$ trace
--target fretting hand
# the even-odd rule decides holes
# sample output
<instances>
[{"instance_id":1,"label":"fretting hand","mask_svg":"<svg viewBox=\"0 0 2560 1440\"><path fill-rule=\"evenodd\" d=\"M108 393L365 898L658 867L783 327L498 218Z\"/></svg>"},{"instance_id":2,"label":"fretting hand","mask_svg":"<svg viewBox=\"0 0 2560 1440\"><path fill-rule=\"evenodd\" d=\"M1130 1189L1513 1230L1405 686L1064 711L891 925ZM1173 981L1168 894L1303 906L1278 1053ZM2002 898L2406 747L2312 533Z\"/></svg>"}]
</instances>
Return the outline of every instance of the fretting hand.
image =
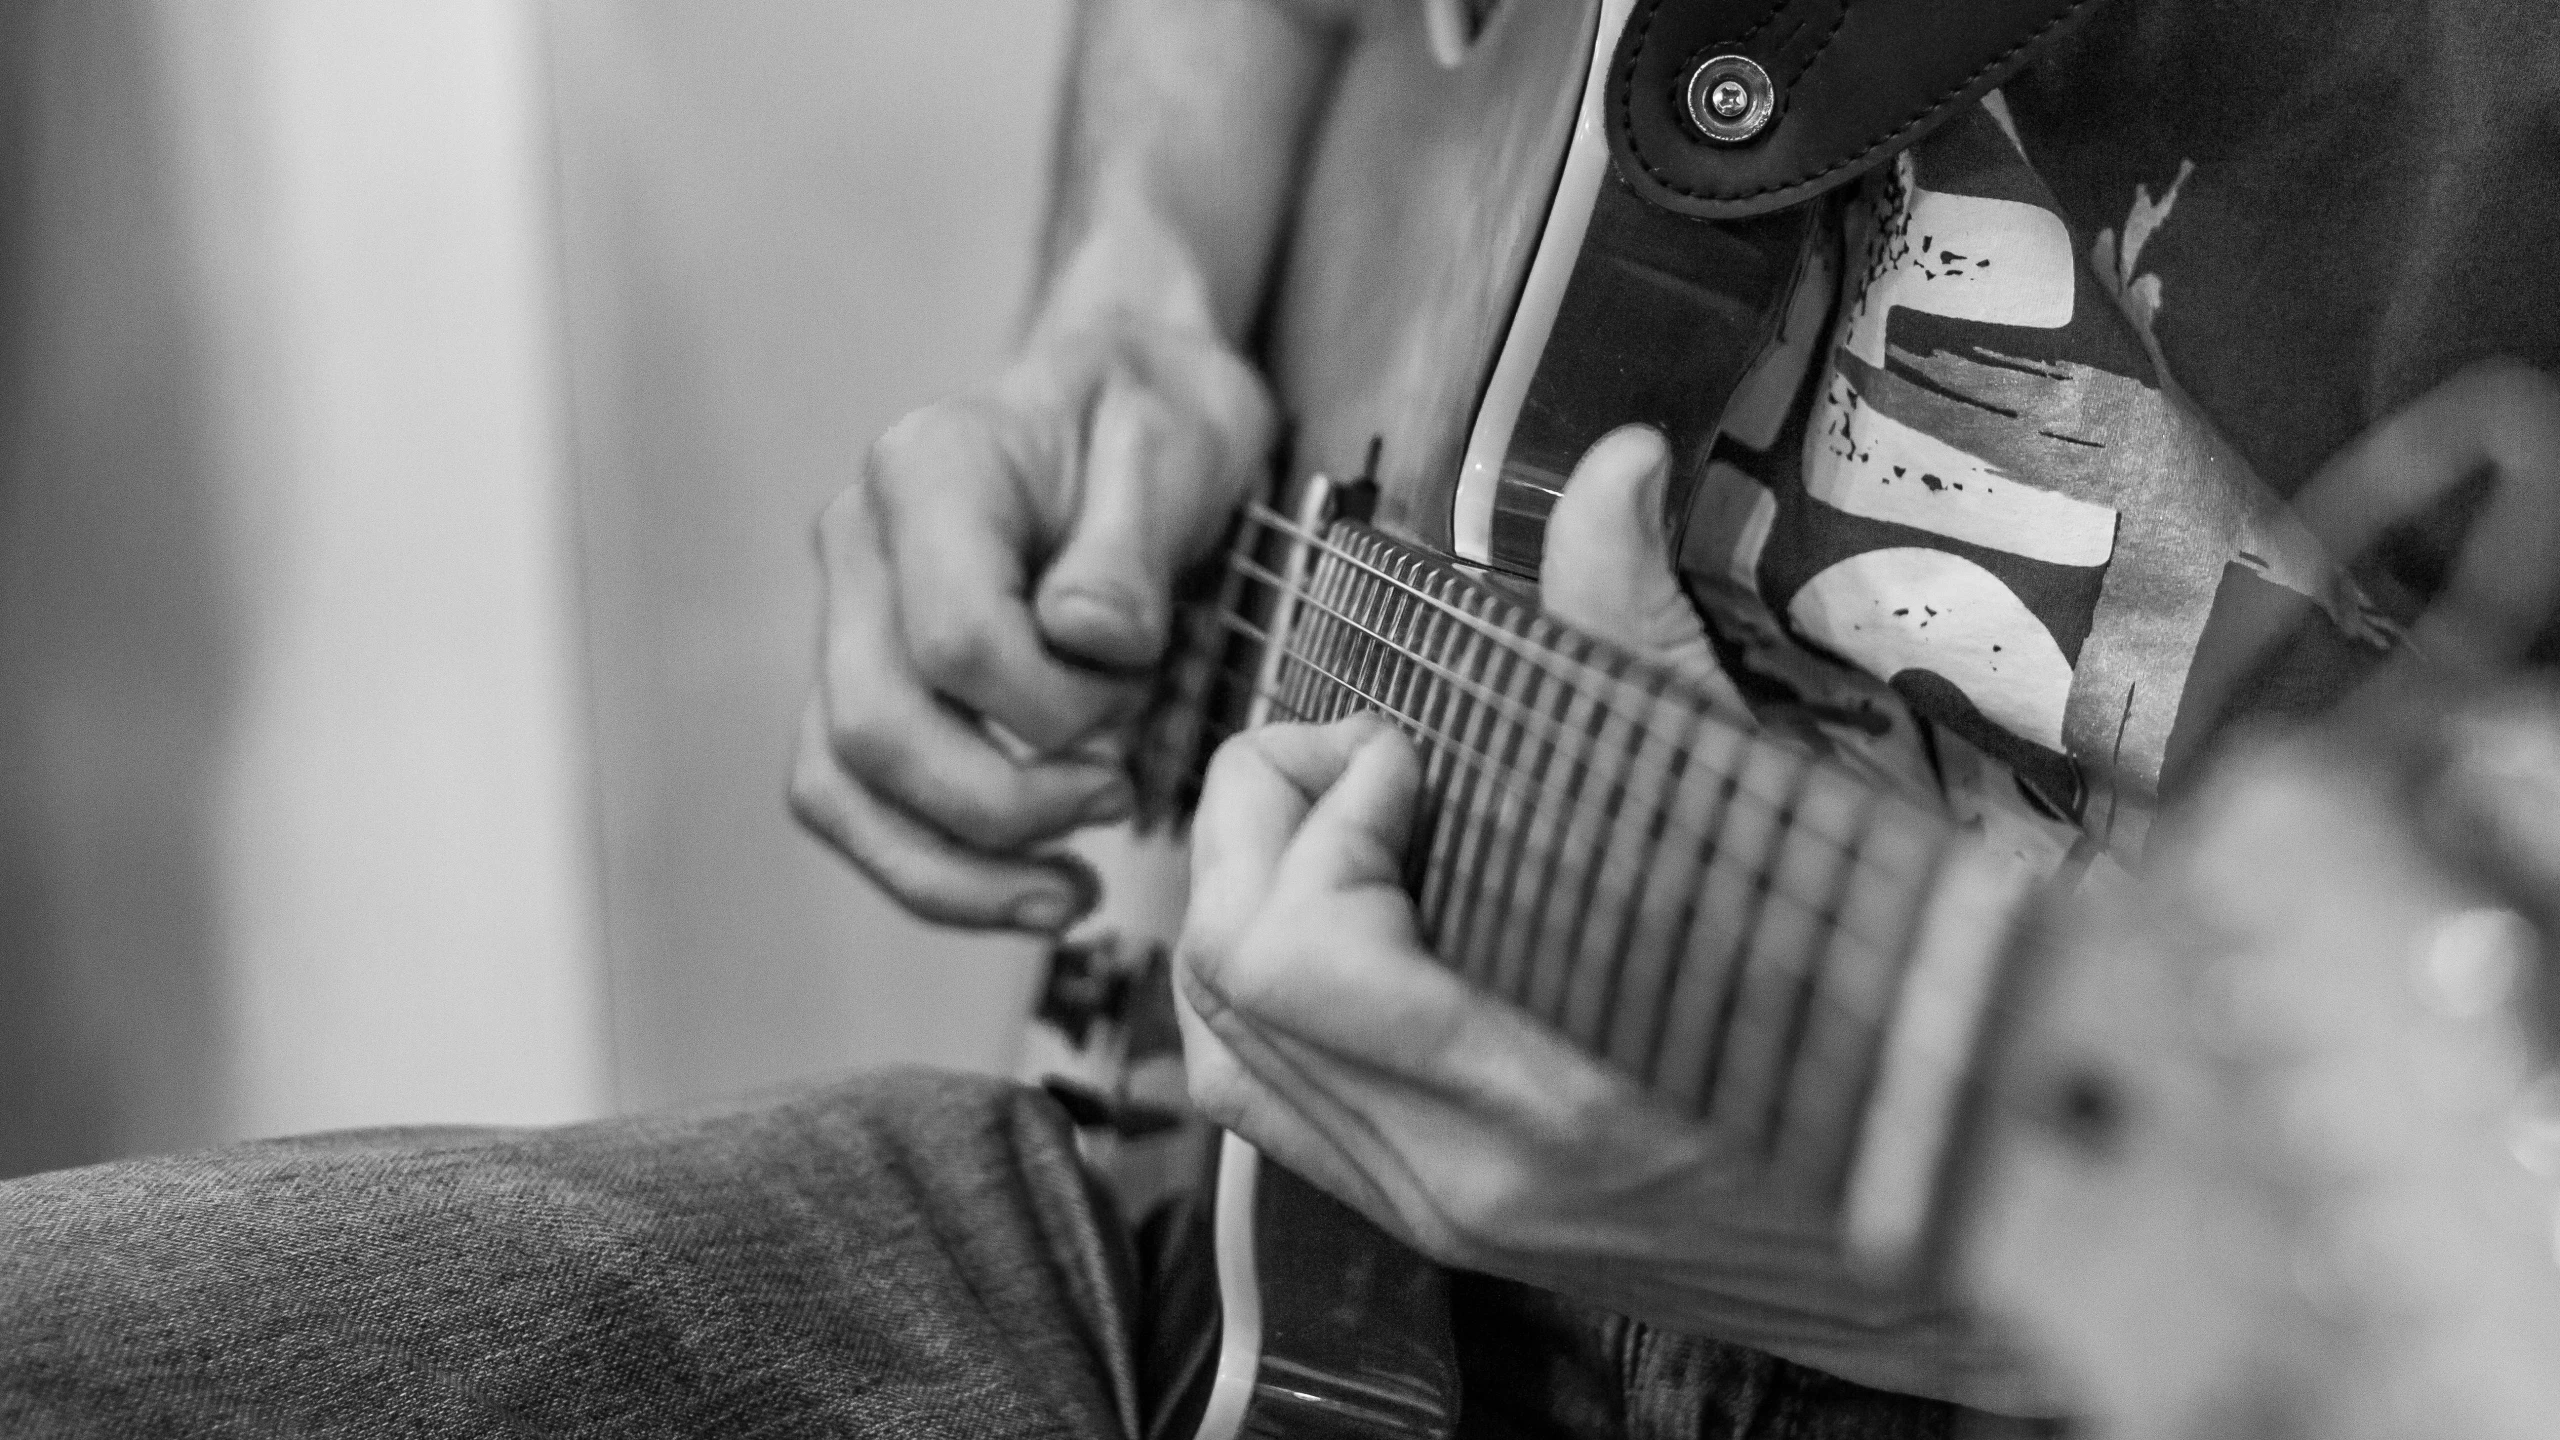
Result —
<instances>
[{"instance_id":1,"label":"fretting hand","mask_svg":"<svg viewBox=\"0 0 2560 1440\"><path fill-rule=\"evenodd\" d=\"M1513 1007L1476 993L1424 951L1400 875L1420 775L1414 748L1382 719L1365 715L1326 726L1272 725L1230 741L1213 764L1194 826L1194 889L1178 967L1190 1084L1201 1109L1439 1262L1528 1281L1654 1322L1756 1345L1869 1384L1981 1401L2013 1399L2000 1360L1972 1340L1956 1317L1887 1301L1830 1265L1819 1247L1737 1181L1756 1167ZM1635 429L1607 437L1584 458L1550 522L1545 597L1564 619L1730 693L1674 576L1657 527L1669 459L1658 435Z\"/></svg>"}]
</instances>

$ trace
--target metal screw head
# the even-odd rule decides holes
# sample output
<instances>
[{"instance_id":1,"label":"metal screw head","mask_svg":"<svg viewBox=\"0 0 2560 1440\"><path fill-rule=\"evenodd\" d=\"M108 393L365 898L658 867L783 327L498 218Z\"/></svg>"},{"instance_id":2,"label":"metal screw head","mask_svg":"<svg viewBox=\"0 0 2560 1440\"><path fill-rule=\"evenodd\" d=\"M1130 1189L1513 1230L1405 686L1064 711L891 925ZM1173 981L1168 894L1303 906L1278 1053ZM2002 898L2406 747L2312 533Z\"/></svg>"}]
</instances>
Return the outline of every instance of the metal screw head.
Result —
<instances>
[{"instance_id":1,"label":"metal screw head","mask_svg":"<svg viewBox=\"0 0 2560 1440\"><path fill-rule=\"evenodd\" d=\"M1754 138L1767 127L1778 105L1775 83L1757 63L1739 54L1722 54L1707 58L1692 71L1685 89L1686 108L1692 125L1705 138L1722 144L1738 144Z\"/></svg>"}]
</instances>

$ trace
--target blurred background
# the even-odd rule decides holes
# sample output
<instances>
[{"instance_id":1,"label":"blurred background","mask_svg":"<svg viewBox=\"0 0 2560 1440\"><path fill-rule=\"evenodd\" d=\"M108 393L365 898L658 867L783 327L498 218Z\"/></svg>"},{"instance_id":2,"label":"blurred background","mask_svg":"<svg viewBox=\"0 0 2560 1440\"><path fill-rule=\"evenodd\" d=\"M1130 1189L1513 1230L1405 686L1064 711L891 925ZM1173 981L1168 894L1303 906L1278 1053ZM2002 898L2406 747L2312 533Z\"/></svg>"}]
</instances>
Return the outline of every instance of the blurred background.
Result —
<instances>
[{"instance_id":1,"label":"blurred background","mask_svg":"<svg viewBox=\"0 0 2560 1440\"><path fill-rule=\"evenodd\" d=\"M0 0L0 1175L289 1130L412 1121L547 1122L732 1094L794 1077L899 1060L1003 1068L1033 979L1030 947L917 927L791 826L780 799L789 737L807 680L817 594L807 524L876 433L907 408L984 375L1003 353L1026 287L1066 0L984 0L967 17L912 0Z\"/></svg>"}]
</instances>

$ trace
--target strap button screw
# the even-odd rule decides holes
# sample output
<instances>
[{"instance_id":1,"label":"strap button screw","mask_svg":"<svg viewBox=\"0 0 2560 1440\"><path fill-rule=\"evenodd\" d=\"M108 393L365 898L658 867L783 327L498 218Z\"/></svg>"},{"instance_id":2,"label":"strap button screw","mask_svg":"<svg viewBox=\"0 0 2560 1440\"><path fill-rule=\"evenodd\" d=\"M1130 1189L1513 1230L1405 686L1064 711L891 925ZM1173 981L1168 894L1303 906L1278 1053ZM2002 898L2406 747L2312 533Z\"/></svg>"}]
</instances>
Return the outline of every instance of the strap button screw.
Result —
<instances>
[{"instance_id":1,"label":"strap button screw","mask_svg":"<svg viewBox=\"0 0 2560 1440\"><path fill-rule=\"evenodd\" d=\"M1736 54L1721 54L1707 58L1692 70L1685 88L1686 111L1693 126L1705 139L1724 144L1741 144L1764 132L1777 109L1777 89L1765 70L1750 58Z\"/></svg>"}]
</instances>

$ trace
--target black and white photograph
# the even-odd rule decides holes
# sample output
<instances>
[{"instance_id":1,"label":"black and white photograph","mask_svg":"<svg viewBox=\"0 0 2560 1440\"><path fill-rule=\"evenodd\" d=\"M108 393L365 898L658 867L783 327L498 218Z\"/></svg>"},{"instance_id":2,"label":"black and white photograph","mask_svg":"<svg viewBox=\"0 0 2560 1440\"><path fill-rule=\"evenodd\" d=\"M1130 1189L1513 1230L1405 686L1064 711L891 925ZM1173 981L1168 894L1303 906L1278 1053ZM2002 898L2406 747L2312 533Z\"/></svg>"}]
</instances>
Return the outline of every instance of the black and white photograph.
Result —
<instances>
[{"instance_id":1,"label":"black and white photograph","mask_svg":"<svg viewBox=\"0 0 2560 1440\"><path fill-rule=\"evenodd\" d=\"M931 1437L1013 1440L2557 1440L2560 1388L2560 5L2495 0L0 0L0 1437Z\"/></svg>"}]
</instances>

